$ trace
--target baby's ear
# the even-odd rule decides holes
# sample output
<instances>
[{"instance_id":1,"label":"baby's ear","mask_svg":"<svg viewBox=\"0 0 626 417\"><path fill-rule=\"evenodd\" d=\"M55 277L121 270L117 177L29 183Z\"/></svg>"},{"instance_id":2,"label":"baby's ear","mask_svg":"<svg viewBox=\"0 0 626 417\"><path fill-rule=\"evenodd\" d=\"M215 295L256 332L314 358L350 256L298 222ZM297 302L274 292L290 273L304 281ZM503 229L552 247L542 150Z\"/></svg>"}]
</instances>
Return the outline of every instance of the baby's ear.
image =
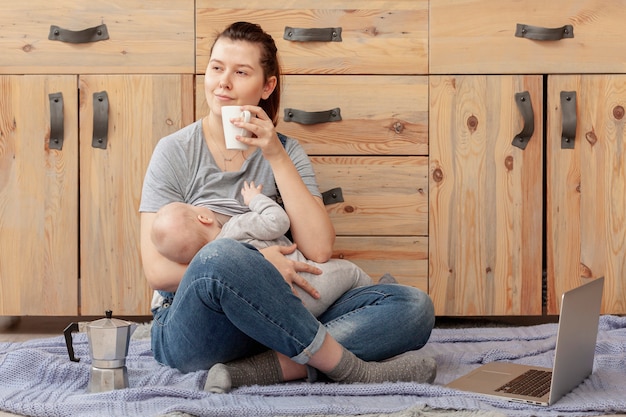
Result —
<instances>
[{"instance_id":1,"label":"baby's ear","mask_svg":"<svg viewBox=\"0 0 626 417\"><path fill-rule=\"evenodd\" d=\"M198 215L197 218L200 222L201 223L206 225L210 225L214 223L214 219L208 217L203 215Z\"/></svg>"}]
</instances>

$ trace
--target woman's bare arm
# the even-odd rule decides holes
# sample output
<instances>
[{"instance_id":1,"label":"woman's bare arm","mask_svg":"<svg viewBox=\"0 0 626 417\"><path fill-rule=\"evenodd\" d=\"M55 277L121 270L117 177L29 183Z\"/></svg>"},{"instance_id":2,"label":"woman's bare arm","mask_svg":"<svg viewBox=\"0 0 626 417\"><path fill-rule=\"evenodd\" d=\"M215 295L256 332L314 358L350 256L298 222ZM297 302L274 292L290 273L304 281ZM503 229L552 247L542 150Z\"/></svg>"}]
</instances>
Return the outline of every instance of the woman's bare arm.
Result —
<instances>
[{"instance_id":1,"label":"woman's bare arm","mask_svg":"<svg viewBox=\"0 0 626 417\"><path fill-rule=\"evenodd\" d=\"M273 158L269 161L272 167L285 209L290 219L292 236L299 249L307 259L322 263L330 259L335 238L335 230L321 198L312 195L305 185L287 153L283 150L283 155Z\"/></svg>"}]
</instances>

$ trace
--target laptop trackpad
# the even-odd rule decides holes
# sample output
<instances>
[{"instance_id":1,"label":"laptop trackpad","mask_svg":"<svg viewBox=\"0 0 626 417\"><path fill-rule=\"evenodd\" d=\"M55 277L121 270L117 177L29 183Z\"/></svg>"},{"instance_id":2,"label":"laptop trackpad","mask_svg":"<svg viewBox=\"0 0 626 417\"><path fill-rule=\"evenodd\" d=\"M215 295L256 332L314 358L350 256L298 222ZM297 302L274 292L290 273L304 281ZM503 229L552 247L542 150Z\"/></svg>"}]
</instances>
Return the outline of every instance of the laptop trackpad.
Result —
<instances>
[{"instance_id":1,"label":"laptop trackpad","mask_svg":"<svg viewBox=\"0 0 626 417\"><path fill-rule=\"evenodd\" d=\"M491 363L482 366L476 369L465 376L461 377L447 385L448 387L462 390L480 392L490 392L500 387L523 373L528 368L524 366L522 367L509 363Z\"/></svg>"}]
</instances>

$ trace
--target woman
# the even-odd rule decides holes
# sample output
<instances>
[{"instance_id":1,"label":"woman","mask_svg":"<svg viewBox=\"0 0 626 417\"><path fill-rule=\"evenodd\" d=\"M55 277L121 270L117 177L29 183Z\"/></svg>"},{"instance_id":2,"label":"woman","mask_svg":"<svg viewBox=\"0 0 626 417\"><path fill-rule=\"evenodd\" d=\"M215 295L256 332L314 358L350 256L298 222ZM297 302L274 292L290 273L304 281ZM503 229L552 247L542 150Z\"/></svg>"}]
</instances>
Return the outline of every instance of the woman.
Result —
<instances>
[{"instance_id":1,"label":"woman","mask_svg":"<svg viewBox=\"0 0 626 417\"><path fill-rule=\"evenodd\" d=\"M206 117L161 140L156 147L146 174L141 203L141 250L145 274L151 286L161 294L153 304L154 323L152 333L153 352L158 361L186 372L210 368L205 389L222 393L241 385L268 384L310 377L318 370L337 382L433 381L436 367L434 361L415 351L427 342L434 323L433 305L427 295L415 288L391 284L362 287L348 291L317 319L306 310L297 296L298 291L305 291L315 297L319 294L298 274L302 272L321 273L308 264L288 260L284 255L298 248L308 259L325 263L331 256L335 233L322 201L309 158L295 140L279 136L275 129L280 98L280 74L275 43L258 25L238 21L229 27L214 41L205 77L205 93L210 112ZM246 180L264 184L263 194L274 197L280 194L290 221L294 245L288 248L275 246L258 251L250 246L227 239L219 239L204 246L188 265L174 263L159 254L150 238L153 221L159 208L174 201L196 204L201 201L215 203L210 208L225 215L232 215L246 210L239 193ZM253 115L249 123L232 118L234 124L253 133L253 138L237 138L250 147L246 151L226 150L221 117L221 106L239 105Z\"/></svg>"}]
</instances>

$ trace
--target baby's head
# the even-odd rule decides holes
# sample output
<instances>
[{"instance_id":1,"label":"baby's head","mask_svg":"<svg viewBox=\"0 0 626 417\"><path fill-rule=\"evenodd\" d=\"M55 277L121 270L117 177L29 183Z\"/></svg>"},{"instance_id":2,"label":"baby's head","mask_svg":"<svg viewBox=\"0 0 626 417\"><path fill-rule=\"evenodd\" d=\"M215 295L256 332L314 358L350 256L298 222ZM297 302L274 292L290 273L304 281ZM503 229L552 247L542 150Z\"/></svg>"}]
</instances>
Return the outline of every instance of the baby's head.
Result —
<instances>
[{"instance_id":1,"label":"baby's head","mask_svg":"<svg viewBox=\"0 0 626 417\"><path fill-rule=\"evenodd\" d=\"M153 244L162 255L175 262L187 265L199 250L219 234L220 228L213 211L205 207L197 206L179 202L173 202L162 207L157 213L152 226L151 237Z\"/></svg>"}]
</instances>

